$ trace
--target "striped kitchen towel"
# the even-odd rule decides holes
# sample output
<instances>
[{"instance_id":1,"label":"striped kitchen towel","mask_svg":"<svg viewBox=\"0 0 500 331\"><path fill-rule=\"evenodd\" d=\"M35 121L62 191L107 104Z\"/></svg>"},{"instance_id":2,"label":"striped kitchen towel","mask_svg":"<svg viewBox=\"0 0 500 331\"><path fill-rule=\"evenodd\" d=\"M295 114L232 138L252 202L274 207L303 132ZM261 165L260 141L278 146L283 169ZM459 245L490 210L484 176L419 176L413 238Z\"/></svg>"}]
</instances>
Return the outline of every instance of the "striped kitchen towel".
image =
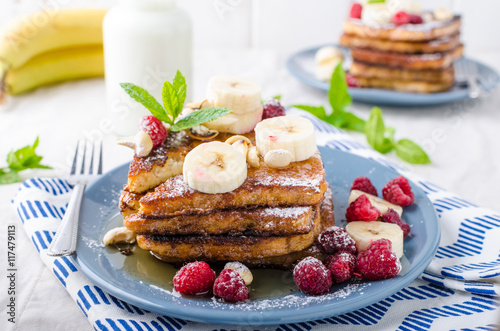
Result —
<instances>
[{"instance_id":1,"label":"striped kitchen towel","mask_svg":"<svg viewBox=\"0 0 500 331\"><path fill-rule=\"evenodd\" d=\"M432 201L438 215L442 231L440 247L428 268L420 277L404 289L377 303L350 313L320 320L302 323L261 327L251 327L252 330L264 329L283 330L330 330L336 325L353 330L496 330L499 322L500 262L500 215L470 203L441 188L410 173L401 165L389 160L365 145L358 142L342 131L299 111L290 112L309 118L315 124L318 144L345 151L375 160L407 177L420 186ZM195 330L199 329L214 330L247 330L248 327L237 326L205 325L151 313L115 298L90 282L67 257L52 258L45 254L62 218L72 189L64 180L35 178L25 181L12 202L26 231L47 267L54 273L96 330Z\"/></svg>"}]
</instances>

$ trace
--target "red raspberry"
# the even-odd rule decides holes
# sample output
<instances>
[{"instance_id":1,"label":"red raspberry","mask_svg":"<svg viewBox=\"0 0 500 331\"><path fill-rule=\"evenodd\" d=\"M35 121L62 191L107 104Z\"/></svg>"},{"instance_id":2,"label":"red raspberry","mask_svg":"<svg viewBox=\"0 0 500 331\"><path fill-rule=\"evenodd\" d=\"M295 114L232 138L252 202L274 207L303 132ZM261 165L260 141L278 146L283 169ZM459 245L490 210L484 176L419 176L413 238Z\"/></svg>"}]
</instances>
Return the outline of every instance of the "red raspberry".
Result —
<instances>
[{"instance_id":1,"label":"red raspberry","mask_svg":"<svg viewBox=\"0 0 500 331\"><path fill-rule=\"evenodd\" d=\"M414 195L411 189L411 187L407 179L403 176L399 176L391 180L386 184L382 190L383 198L387 201L400 206L406 206L412 204L414 201Z\"/></svg>"},{"instance_id":2,"label":"red raspberry","mask_svg":"<svg viewBox=\"0 0 500 331\"><path fill-rule=\"evenodd\" d=\"M355 178L351 187L351 191L354 190L359 190L372 195L377 196L378 196L377 190L376 189L373 185L371 181L366 177L361 176L356 178Z\"/></svg>"},{"instance_id":3,"label":"red raspberry","mask_svg":"<svg viewBox=\"0 0 500 331\"><path fill-rule=\"evenodd\" d=\"M402 221L398 213L392 209L390 209L381 217L382 221L399 225L402 230L404 235L404 240L409 235L410 231L410 226Z\"/></svg>"},{"instance_id":4,"label":"red raspberry","mask_svg":"<svg viewBox=\"0 0 500 331\"><path fill-rule=\"evenodd\" d=\"M213 285L213 292L215 296L222 298L229 302L241 302L247 300L249 296L248 288L247 288L243 279L236 270L228 269L223 269L215 281Z\"/></svg>"},{"instance_id":5,"label":"red raspberry","mask_svg":"<svg viewBox=\"0 0 500 331\"><path fill-rule=\"evenodd\" d=\"M356 254L357 250L355 241L351 238L345 229L335 226L333 226L328 228L324 231L318 236L318 243L320 247L325 253L329 254L333 254L339 251L347 251L351 253Z\"/></svg>"},{"instance_id":6,"label":"red raspberry","mask_svg":"<svg viewBox=\"0 0 500 331\"><path fill-rule=\"evenodd\" d=\"M350 17L353 18L357 19L361 19L362 8L361 4L357 3L353 3L350 10Z\"/></svg>"},{"instance_id":7,"label":"red raspberry","mask_svg":"<svg viewBox=\"0 0 500 331\"><path fill-rule=\"evenodd\" d=\"M346 211L346 218L347 222L358 221L375 221L380 215L380 211L376 208L372 206L369 200L366 195L362 194L355 200L350 204Z\"/></svg>"},{"instance_id":8,"label":"red raspberry","mask_svg":"<svg viewBox=\"0 0 500 331\"><path fill-rule=\"evenodd\" d=\"M410 14L409 17L410 22L408 23L415 24L422 24L423 22L423 20L421 16L413 14Z\"/></svg>"},{"instance_id":9,"label":"red raspberry","mask_svg":"<svg viewBox=\"0 0 500 331\"><path fill-rule=\"evenodd\" d=\"M392 249L392 243L387 239L379 239L370 244L365 252L360 252L357 258L356 271L360 273L362 277L368 280L380 280L394 277L400 272L402 267L401 263Z\"/></svg>"},{"instance_id":10,"label":"red raspberry","mask_svg":"<svg viewBox=\"0 0 500 331\"><path fill-rule=\"evenodd\" d=\"M285 116L285 109L281 104L279 100L274 98L272 98L268 100L263 104L263 113L262 118L263 120L269 118L281 116Z\"/></svg>"},{"instance_id":11,"label":"red raspberry","mask_svg":"<svg viewBox=\"0 0 500 331\"><path fill-rule=\"evenodd\" d=\"M301 292L312 295L320 295L328 292L332 284L332 277L331 272L321 261L316 258L309 256L300 261L295 267L293 273L295 283Z\"/></svg>"},{"instance_id":12,"label":"red raspberry","mask_svg":"<svg viewBox=\"0 0 500 331\"><path fill-rule=\"evenodd\" d=\"M348 73L346 75L346 81L348 86L351 87L359 87L359 84L356 78L352 75Z\"/></svg>"},{"instance_id":13,"label":"red raspberry","mask_svg":"<svg viewBox=\"0 0 500 331\"><path fill-rule=\"evenodd\" d=\"M411 23L410 22L410 15L404 11L398 11L393 17L393 23L397 25L402 25Z\"/></svg>"},{"instance_id":14,"label":"red raspberry","mask_svg":"<svg viewBox=\"0 0 500 331\"><path fill-rule=\"evenodd\" d=\"M346 281L352 278L354 271L356 263L356 256L350 252L344 251L338 251L335 255L331 255L326 258L325 264L332 274L333 282L337 283L341 283Z\"/></svg>"},{"instance_id":15,"label":"red raspberry","mask_svg":"<svg viewBox=\"0 0 500 331\"><path fill-rule=\"evenodd\" d=\"M175 290L183 294L194 295L207 293L212 287L215 280L215 273L206 262L200 261L196 261L188 264L182 267L174 276L173 281Z\"/></svg>"},{"instance_id":16,"label":"red raspberry","mask_svg":"<svg viewBox=\"0 0 500 331\"><path fill-rule=\"evenodd\" d=\"M160 120L150 114L149 116L144 116L140 121L139 126L139 130L146 132L151 138L153 142L153 148L154 148L162 144L165 140L167 136L167 131L165 127Z\"/></svg>"}]
</instances>

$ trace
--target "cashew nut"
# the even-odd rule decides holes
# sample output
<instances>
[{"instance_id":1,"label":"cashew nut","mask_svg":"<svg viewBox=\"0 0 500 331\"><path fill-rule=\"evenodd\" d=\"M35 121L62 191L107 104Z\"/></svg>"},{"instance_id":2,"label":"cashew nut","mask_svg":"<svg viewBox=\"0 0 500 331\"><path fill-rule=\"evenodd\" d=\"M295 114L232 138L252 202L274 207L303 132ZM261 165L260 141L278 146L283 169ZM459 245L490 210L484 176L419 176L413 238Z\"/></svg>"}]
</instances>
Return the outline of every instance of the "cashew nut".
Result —
<instances>
[{"instance_id":1,"label":"cashew nut","mask_svg":"<svg viewBox=\"0 0 500 331\"><path fill-rule=\"evenodd\" d=\"M118 227L110 230L106 233L103 239L103 244L108 245L119 243L126 243L131 244L135 243L136 239L135 234L130 230L129 230L125 227Z\"/></svg>"},{"instance_id":2,"label":"cashew nut","mask_svg":"<svg viewBox=\"0 0 500 331\"><path fill-rule=\"evenodd\" d=\"M247 162L253 167L259 167L260 165L260 160L257 148L254 146L253 146L249 148L247 155Z\"/></svg>"},{"instance_id":3,"label":"cashew nut","mask_svg":"<svg viewBox=\"0 0 500 331\"><path fill-rule=\"evenodd\" d=\"M241 153L247 158L247 154L249 149L249 146L251 146L251 144L245 140L241 139L242 140L238 140L232 143L231 146Z\"/></svg>"},{"instance_id":4,"label":"cashew nut","mask_svg":"<svg viewBox=\"0 0 500 331\"><path fill-rule=\"evenodd\" d=\"M123 137L117 138L117 144L125 146L132 148L137 156L142 157L148 156L153 147L153 143L151 138L146 132L140 131L134 136L128 137Z\"/></svg>"},{"instance_id":5,"label":"cashew nut","mask_svg":"<svg viewBox=\"0 0 500 331\"><path fill-rule=\"evenodd\" d=\"M237 272L242 278L247 286L251 284L253 280L253 276L251 272L248 268L248 267L243 264L239 262L228 262L224 267L224 269L231 269Z\"/></svg>"},{"instance_id":6,"label":"cashew nut","mask_svg":"<svg viewBox=\"0 0 500 331\"><path fill-rule=\"evenodd\" d=\"M230 145L239 140L244 140L251 144L251 143L250 139L244 136L240 135L235 135L230 137L224 142Z\"/></svg>"},{"instance_id":7,"label":"cashew nut","mask_svg":"<svg viewBox=\"0 0 500 331\"><path fill-rule=\"evenodd\" d=\"M288 166L293 160L294 158L293 154L290 151L282 149L277 149L279 150L272 150L268 151L264 157L264 161L269 167L274 168L279 168Z\"/></svg>"}]
</instances>

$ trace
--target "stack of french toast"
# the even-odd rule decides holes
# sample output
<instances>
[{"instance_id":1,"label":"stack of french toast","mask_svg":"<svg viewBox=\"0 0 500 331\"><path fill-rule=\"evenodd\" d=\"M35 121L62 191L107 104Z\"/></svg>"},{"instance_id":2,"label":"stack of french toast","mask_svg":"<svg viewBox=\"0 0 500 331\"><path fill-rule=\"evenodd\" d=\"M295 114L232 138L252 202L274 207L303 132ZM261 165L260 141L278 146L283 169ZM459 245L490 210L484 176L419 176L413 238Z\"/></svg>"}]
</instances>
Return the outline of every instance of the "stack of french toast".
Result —
<instances>
[{"instance_id":1,"label":"stack of french toast","mask_svg":"<svg viewBox=\"0 0 500 331\"><path fill-rule=\"evenodd\" d=\"M453 63L462 56L463 46L460 41L461 18L444 9L440 9L433 12L423 11L418 3L408 0L394 1L365 1L353 4L350 15L344 25L344 32L340 38L340 45L349 48L352 58L352 64L348 72L352 77L352 86L391 89L407 92L420 93L433 93L447 91L454 85L455 79Z\"/></svg>"},{"instance_id":2,"label":"stack of french toast","mask_svg":"<svg viewBox=\"0 0 500 331\"><path fill-rule=\"evenodd\" d=\"M120 197L119 206L125 218L124 225L136 235L138 245L161 260L178 265L197 260L217 263L239 261L253 267L289 268L297 261L307 256L323 258L314 241L323 230L335 224L331 191L327 184L321 156L315 144L314 127L306 118L287 116L274 117L261 121L263 112L259 88L254 83L234 77L225 76L215 78L226 83L210 89L212 97L207 103L214 106L231 108L233 116L246 116L242 109L260 113L243 126L241 118L235 121L223 117L217 120L223 124L216 135L209 134L199 137L192 131L168 132L165 142L143 157L135 155L130 165L127 182ZM199 103L187 105L186 109L201 107ZM235 156L242 151L244 156Z\"/></svg>"}]
</instances>

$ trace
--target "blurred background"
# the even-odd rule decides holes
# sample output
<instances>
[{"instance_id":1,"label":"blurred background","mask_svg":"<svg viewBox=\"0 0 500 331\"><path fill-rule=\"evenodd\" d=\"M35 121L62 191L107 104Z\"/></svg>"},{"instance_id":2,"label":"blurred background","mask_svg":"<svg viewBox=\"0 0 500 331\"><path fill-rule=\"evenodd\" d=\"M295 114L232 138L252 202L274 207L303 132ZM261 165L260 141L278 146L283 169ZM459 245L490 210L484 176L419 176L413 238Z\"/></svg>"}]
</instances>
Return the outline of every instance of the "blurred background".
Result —
<instances>
[{"instance_id":1,"label":"blurred background","mask_svg":"<svg viewBox=\"0 0 500 331\"><path fill-rule=\"evenodd\" d=\"M287 53L325 43L337 42L342 30L342 26L350 5L351 0L177 0L177 4L188 12L192 18L194 30L194 46L198 49L216 48L239 49L261 49L272 50L282 53ZM463 18L462 40L466 46L466 53L489 52L500 49L500 38L494 34L500 30L500 21L497 16L500 11L500 2L496 0L421 0L422 8L435 9L441 7L446 7L466 14ZM109 7L119 3L119 0L2 0L2 9L0 13L0 25L4 23L14 16L30 13L46 8L52 9L80 7Z\"/></svg>"}]
</instances>

